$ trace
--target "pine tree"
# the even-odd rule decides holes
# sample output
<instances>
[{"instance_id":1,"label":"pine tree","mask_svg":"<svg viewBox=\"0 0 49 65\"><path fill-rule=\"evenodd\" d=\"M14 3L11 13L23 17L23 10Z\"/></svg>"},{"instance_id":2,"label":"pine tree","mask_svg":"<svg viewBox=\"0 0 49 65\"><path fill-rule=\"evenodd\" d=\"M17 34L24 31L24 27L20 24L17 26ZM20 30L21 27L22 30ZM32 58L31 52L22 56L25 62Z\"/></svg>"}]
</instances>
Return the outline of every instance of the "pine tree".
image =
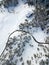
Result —
<instances>
[{"instance_id":1,"label":"pine tree","mask_svg":"<svg viewBox=\"0 0 49 65\"><path fill-rule=\"evenodd\" d=\"M46 4L44 0L44 3L41 2L37 0L37 2L35 4L36 9L35 14L35 19L39 24L42 28L43 29L46 27L44 26L48 24L49 16L48 17L49 11L48 9L49 7L48 8L46 7L47 5L46 6L47 2Z\"/></svg>"}]
</instances>

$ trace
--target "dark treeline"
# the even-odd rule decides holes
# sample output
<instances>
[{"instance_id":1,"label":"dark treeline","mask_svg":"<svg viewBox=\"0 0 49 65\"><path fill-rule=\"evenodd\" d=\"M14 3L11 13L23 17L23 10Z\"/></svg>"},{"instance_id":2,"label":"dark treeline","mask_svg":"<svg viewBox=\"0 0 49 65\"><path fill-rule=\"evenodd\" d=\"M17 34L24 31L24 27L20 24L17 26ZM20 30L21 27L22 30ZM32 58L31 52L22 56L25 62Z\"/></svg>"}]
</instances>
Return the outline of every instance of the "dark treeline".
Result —
<instances>
[{"instance_id":1,"label":"dark treeline","mask_svg":"<svg viewBox=\"0 0 49 65\"><path fill-rule=\"evenodd\" d=\"M29 4L30 5L35 5L39 3L44 4L42 5L46 5L46 7L49 7L49 0L21 0L24 2ZM9 7L16 6L19 2L19 0L2 0L0 3L1 4L5 5L3 6L7 8Z\"/></svg>"}]
</instances>

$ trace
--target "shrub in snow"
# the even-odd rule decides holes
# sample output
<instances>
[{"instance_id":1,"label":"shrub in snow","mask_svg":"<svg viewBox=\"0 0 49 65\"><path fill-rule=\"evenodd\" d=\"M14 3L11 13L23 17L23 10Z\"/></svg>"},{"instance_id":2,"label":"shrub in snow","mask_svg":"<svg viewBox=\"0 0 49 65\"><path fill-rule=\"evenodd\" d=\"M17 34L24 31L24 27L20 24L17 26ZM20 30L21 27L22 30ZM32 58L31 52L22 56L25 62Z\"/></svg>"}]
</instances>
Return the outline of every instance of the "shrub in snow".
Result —
<instances>
[{"instance_id":1,"label":"shrub in snow","mask_svg":"<svg viewBox=\"0 0 49 65\"><path fill-rule=\"evenodd\" d=\"M49 43L49 34L46 38L46 41L44 42Z\"/></svg>"},{"instance_id":2,"label":"shrub in snow","mask_svg":"<svg viewBox=\"0 0 49 65\"><path fill-rule=\"evenodd\" d=\"M45 65L44 61L42 60L41 59L40 65Z\"/></svg>"},{"instance_id":3,"label":"shrub in snow","mask_svg":"<svg viewBox=\"0 0 49 65\"><path fill-rule=\"evenodd\" d=\"M49 59L44 60L46 61L42 60L41 59L40 65L49 65Z\"/></svg>"}]
</instances>

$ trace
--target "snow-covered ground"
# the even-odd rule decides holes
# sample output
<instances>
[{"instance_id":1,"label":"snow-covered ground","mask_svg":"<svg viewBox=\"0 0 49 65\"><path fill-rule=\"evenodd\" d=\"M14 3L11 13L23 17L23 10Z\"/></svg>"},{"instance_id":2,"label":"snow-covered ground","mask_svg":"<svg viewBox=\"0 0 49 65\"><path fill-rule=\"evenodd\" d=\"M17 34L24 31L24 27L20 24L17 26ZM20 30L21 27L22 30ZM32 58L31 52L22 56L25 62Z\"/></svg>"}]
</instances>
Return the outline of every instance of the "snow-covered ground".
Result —
<instances>
[{"instance_id":1,"label":"snow-covered ground","mask_svg":"<svg viewBox=\"0 0 49 65\"><path fill-rule=\"evenodd\" d=\"M14 13L10 13L5 10L6 11L1 13L0 11L0 47L1 45L0 50L0 55L1 53L4 48L6 44L7 39L10 33L16 29L19 29L19 25L20 23L24 23L25 21L26 15L28 12L29 11L33 11L31 10L35 8L33 6L33 8L28 6L26 3L26 5L22 4L20 6L16 7L14 11L12 12Z\"/></svg>"},{"instance_id":2,"label":"snow-covered ground","mask_svg":"<svg viewBox=\"0 0 49 65\"><path fill-rule=\"evenodd\" d=\"M21 4L20 6L14 8L14 11L12 11L12 13L9 13L7 10L4 9L4 12L0 12L0 55L5 47L6 46L6 44L8 37L12 31L13 32L14 30L18 30L19 28L20 23L24 23L26 18L26 14L28 14L28 12L33 10L36 9L33 6L28 6L28 4ZM45 60L45 56L44 55L45 55L45 52L44 52L42 47L39 47L40 51L39 52L37 51L38 45L32 38L32 41L30 41L30 44L35 46L32 48L32 47L30 47L27 43L25 47L25 51L23 53L22 57L23 57L24 63L25 63L25 65L28 65L26 63L27 60L31 60L31 57L33 57L32 59L35 59L33 61L31 61L32 62L32 65L40 65L38 64L41 59L44 59ZM40 28L39 29L35 29L35 32L33 33L33 35L36 38L36 40L38 40L39 42L45 42L46 34L44 33L44 31L42 31ZM40 55L40 53L42 53L41 58L39 59L38 58L35 58L33 57L34 54L37 54L38 55L39 54ZM19 62L17 63L17 65L21 65L21 63ZM35 61L37 61L37 64L36 63ZM18 35L19 33L17 33ZM40 56L39 56L40 57ZM38 60L38 61L37 60Z\"/></svg>"}]
</instances>

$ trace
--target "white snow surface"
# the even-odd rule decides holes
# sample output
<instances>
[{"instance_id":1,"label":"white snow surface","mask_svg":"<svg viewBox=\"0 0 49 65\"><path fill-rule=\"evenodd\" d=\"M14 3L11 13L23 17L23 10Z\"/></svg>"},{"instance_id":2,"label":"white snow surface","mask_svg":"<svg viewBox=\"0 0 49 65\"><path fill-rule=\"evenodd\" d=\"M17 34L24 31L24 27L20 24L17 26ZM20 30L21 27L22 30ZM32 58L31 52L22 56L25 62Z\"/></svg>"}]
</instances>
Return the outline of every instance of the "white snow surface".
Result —
<instances>
[{"instance_id":1,"label":"white snow surface","mask_svg":"<svg viewBox=\"0 0 49 65\"><path fill-rule=\"evenodd\" d=\"M1 45L0 50L0 55L3 50L6 44L6 42L10 33L16 29L19 29L19 25L20 23L24 23L25 21L26 16L25 15L29 12L27 11L32 11L30 10L34 9L34 6L33 8L28 6L26 3L26 5L22 4L20 6L16 7L14 11L11 13L10 14L7 10L3 9L4 10L6 11L1 13L0 11L0 47Z\"/></svg>"},{"instance_id":2,"label":"white snow surface","mask_svg":"<svg viewBox=\"0 0 49 65\"><path fill-rule=\"evenodd\" d=\"M15 30L18 30L19 29L19 25L20 23L24 23L26 18L26 14L30 11L34 10L35 8L30 6L30 7L26 4L21 4L21 5L15 8L13 12L12 10L12 13L10 13L6 10L3 12L1 13L0 11L0 55L5 47L9 34ZM41 51L43 55L44 53L44 52L42 48L40 48L40 52L37 51L38 45L33 39L30 44L32 44L33 41L34 48L33 48L28 45L25 46L25 51L23 52L23 56L22 54L25 64L26 65L27 65L26 62L27 59L29 58L29 60L31 56L34 56L32 55L38 53L39 55ZM40 42L45 42L46 34L39 28L40 29L36 30L37 31L33 33L33 35L36 39L37 40ZM37 64L35 62L36 59L37 61L38 59L39 58L35 59L34 57L34 61L33 59L32 64L36 65L38 65L39 65L37 62ZM42 59L42 57L44 59L45 59L44 55L43 57L42 56L41 59L40 58L38 62ZM21 63L19 61L17 65L21 65ZM19 34L19 33L18 32L18 34Z\"/></svg>"}]
</instances>

